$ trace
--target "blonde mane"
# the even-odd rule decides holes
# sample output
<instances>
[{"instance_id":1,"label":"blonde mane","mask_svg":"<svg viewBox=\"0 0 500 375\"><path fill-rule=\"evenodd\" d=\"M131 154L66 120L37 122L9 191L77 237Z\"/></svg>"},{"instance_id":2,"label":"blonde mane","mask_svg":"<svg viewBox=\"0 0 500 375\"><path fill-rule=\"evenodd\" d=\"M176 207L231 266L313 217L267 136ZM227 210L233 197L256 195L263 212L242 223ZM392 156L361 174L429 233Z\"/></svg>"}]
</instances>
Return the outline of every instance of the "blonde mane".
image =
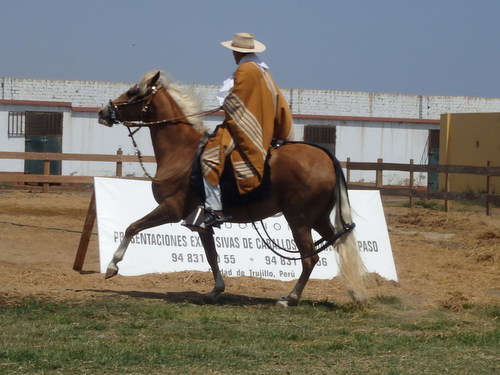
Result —
<instances>
[{"instance_id":1,"label":"blonde mane","mask_svg":"<svg viewBox=\"0 0 500 375\"><path fill-rule=\"evenodd\" d=\"M188 116L187 119L194 127L196 129L202 132L204 132L208 129L203 125L202 116L194 115L201 112L203 107L202 102L202 98L190 87L172 82L171 78L162 71L158 81L162 84L174 100L179 106L184 115ZM141 93L146 93L149 83L158 70L153 70L145 73L142 77L138 85Z\"/></svg>"}]
</instances>

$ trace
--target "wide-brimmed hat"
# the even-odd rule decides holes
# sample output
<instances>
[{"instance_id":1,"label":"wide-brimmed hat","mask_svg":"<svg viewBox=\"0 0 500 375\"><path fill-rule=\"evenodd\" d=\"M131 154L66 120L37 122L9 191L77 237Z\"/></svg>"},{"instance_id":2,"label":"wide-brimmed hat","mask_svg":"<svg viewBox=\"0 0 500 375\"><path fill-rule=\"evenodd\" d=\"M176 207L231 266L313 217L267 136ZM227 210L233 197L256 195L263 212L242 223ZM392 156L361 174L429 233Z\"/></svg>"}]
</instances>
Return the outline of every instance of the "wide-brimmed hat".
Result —
<instances>
[{"instance_id":1,"label":"wide-brimmed hat","mask_svg":"<svg viewBox=\"0 0 500 375\"><path fill-rule=\"evenodd\" d=\"M254 35L249 33L236 33L232 40L220 42L223 46L235 51L239 52L248 53L255 53L262 52L266 50L266 46L262 43L254 39Z\"/></svg>"}]
</instances>

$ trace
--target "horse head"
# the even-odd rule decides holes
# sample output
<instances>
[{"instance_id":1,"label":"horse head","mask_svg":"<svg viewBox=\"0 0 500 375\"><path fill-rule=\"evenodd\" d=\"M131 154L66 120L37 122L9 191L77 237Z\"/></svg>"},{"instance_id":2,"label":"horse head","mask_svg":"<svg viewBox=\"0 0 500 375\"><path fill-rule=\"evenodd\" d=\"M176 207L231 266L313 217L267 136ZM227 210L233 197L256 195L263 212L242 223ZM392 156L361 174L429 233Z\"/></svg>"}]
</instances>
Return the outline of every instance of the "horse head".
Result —
<instances>
[{"instance_id":1,"label":"horse head","mask_svg":"<svg viewBox=\"0 0 500 375\"><path fill-rule=\"evenodd\" d=\"M147 121L151 108L151 103L155 95L163 86L160 80L161 72L157 71L154 75L149 74L148 77L144 76L139 84L133 86L114 100L110 100L108 104L103 106L98 113L99 118L98 123L111 127L115 124L127 121Z\"/></svg>"},{"instance_id":2,"label":"horse head","mask_svg":"<svg viewBox=\"0 0 500 375\"><path fill-rule=\"evenodd\" d=\"M138 83L100 109L98 113L99 117L99 123L110 127L118 123L137 123L141 126L146 126L155 123L181 123L190 124L198 131L204 133L206 129L203 124L202 99L194 90L172 82L162 71L154 70L145 73ZM206 112L215 112L218 109ZM155 95L161 91L161 95Z\"/></svg>"}]
</instances>

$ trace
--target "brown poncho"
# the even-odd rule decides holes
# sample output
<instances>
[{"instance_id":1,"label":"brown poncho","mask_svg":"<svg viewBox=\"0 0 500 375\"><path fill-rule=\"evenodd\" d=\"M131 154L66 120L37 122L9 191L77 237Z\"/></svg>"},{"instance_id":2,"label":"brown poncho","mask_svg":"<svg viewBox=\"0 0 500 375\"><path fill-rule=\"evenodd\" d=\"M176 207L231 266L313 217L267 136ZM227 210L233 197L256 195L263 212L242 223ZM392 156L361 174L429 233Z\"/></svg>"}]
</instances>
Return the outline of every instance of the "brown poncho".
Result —
<instances>
[{"instance_id":1,"label":"brown poncho","mask_svg":"<svg viewBox=\"0 0 500 375\"><path fill-rule=\"evenodd\" d=\"M259 186L262 181L264 170L264 165L272 138L291 140L293 136L293 123L290 109L284 97L267 70L263 69L253 62L245 62L239 66L234 75L234 86L224 101L225 121L218 129L216 133L208 142L202 157L202 167L205 178L214 186L219 183L224 166L225 157L229 154L240 194L245 194Z\"/></svg>"}]
</instances>

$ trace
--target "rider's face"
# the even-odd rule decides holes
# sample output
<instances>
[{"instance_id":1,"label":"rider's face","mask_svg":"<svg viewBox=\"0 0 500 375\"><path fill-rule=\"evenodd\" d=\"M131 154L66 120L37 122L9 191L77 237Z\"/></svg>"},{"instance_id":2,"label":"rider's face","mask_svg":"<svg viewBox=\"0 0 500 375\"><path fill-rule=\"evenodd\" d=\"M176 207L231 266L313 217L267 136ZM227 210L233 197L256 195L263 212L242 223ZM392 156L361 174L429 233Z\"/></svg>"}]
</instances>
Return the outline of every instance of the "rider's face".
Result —
<instances>
[{"instance_id":1,"label":"rider's face","mask_svg":"<svg viewBox=\"0 0 500 375\"><path fill-rule=\"evenodd\" d=\"M233 51L233 56L236 64L239 64L240 61L244 55L244 53L236 51Z\"/></svg>"}]
</instances>

